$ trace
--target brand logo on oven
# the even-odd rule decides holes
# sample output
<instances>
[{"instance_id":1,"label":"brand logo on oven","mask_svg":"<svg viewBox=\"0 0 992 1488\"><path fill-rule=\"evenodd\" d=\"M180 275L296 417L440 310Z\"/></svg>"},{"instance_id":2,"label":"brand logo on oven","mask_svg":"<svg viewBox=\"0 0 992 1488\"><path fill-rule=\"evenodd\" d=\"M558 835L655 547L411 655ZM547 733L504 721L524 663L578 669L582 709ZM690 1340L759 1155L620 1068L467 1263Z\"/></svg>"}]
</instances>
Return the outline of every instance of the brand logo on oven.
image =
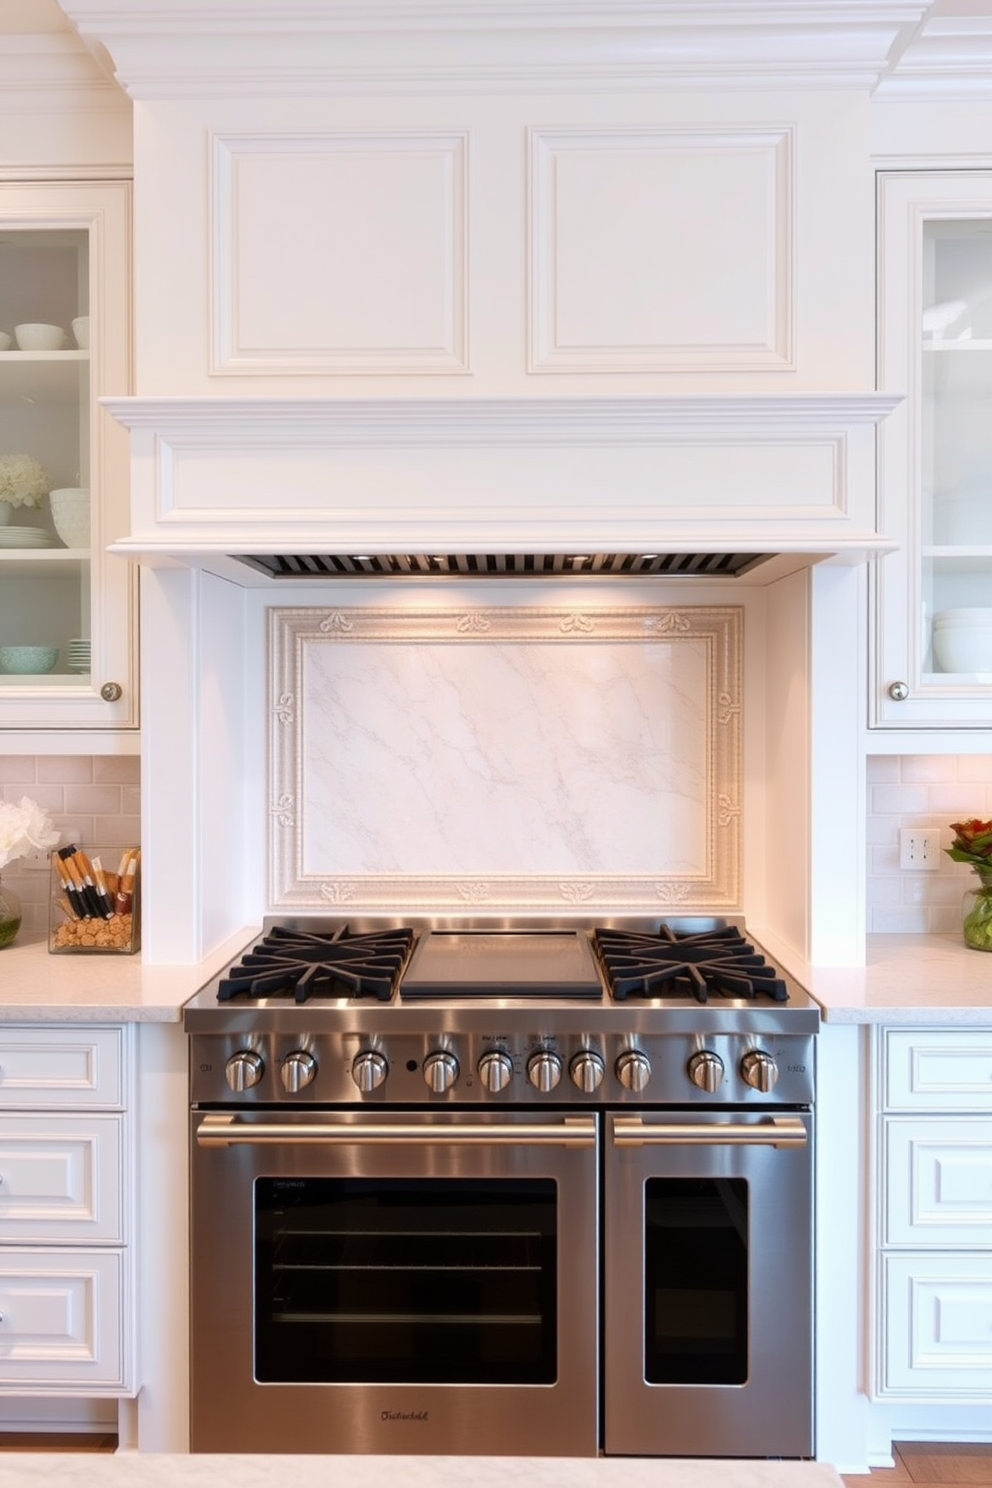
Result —
<instances>
[{"instance_id":1,"label":"brand logo on oven","mask_svg":"<svg viewBox=\"0 0 992 1488\"><path fill-rule=\"evenodd\" d=\"M397 1411L383 1410L380 1416L381 1422L429 1422L429 1414L428 1410L410 1411Z\"/></svg>"}]
</instances>

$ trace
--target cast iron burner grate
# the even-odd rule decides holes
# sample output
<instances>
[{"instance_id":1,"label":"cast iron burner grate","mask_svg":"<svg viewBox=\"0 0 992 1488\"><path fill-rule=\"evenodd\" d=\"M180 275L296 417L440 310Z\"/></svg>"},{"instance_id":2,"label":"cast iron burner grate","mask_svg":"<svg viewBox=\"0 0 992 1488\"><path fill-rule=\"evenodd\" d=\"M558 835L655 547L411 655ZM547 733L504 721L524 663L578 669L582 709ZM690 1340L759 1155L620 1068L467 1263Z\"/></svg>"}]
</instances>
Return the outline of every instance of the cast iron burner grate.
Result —
<instances>
[{"instance_id":1,"label":"cast iron burner grate","mask_svg":"<svg viewBox=\"0 0 992 1488\"><path fill-rule=\"evenodd\" d=\"M226 972L218 984L217 1001L227 1001L242 995L249 998L292 997L298 1004L312 997L371 997L387 1002L393 995L413 942L413 930L404 928L350 935L347 926L330 932L309 931L275 926Z\"/></svg>"},{"instance_id":2,"label":"cast iron burner grate","mask_svg":"<svg viewBox=\"0 0 992 1488\"><path fill-rule=\"evenodd\" d=\"M656 934L596 929L595 943L613 1000L625 1000L629 995L651 998L691 997L703 1004L712 996L753 999L763 996L780 1003L789 1000L785 983L735 926L725 926L698 933L677 934L664 924Z\"/></svg>"}]
</instances>

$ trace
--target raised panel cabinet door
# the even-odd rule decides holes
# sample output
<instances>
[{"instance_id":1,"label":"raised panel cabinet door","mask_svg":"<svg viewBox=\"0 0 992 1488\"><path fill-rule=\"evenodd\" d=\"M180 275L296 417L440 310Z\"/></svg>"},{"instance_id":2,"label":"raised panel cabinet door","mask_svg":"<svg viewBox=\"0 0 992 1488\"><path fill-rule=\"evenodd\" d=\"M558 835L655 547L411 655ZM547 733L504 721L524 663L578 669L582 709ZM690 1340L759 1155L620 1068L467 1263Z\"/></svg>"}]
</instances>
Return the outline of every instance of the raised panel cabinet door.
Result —
<instances>
[{"instance_id":1,"label":"raised panel cabinet door","mask_svg":"<svg viewBox=\"0 0 992 1488\"><path fill-rule=\"evenodd\" d=\"M0 1249L0 1387L30 1385L32 1393L64 1393L66 1386L83 1386L91 1393L119 1393L125 1384L125 1358L121 1294L122 1255L117 1251L69 1251Z\"/></svg>"},{"instance_id":2,"label":"raised panel cabinet door","mask_svg":"<svg viewBox=\"0 0 992 1488\"><path fill-rule=\"evenodd\" d=\"M896 1246L985 1249L992 1251L992 1119L890 1118L884 1120L883 1145L886 1179L885 1245Z\"/></svg>"},{"instance_id":3,"label":"raised panel cabinet door","mask_svg":"<svg viewBox=\"0 0 992 1488\"><path fill-rule=\"evenodd\" d=\"M934 1402L977 1403L992 1402L992 1257L972 1253L949 1255L887 1255L882 1262L881 1308L886 1327L879 1395Z\"/></svg>"},{"instance_id":4,"label":"raised panel cabinet door","mask_svg":"<svg viewBox=\"0 0 992 1488\"><path fill-rule=\"evenodd\" d=\"M882 1050L884 1107L890 1111L943 1111L972 1110L986 1114L992 1107L992 1029L968 1027L957 1030L887 1030Z\"/></svg>"},{"instance_id":5,"label":"raised panel cabinet door","mask_svg":"<svg viewBox=\"0 0 992 1488\"><path fill-rule=\"evenodd\" d=\"M124 1030L120 1027L60 1026L50 1028L6 1026L0 1032L0 1109L71 1107L94 1108L122 1108L124 1095Z\"/></svg>"},{"instance_id":6,"label":"raised panel cabinet door","mask_svg":"<svg viewBox=\"0 0 992 1488\"><path fill-rule=\"evenodd\" d=\"M39 1243L70 1241L121 1243L123 1239L121 1170L123 1137L122 1116L68 1113L59 1116L36 1114L0 1114L0 1242Z\"/></svg>"}]
</instances>

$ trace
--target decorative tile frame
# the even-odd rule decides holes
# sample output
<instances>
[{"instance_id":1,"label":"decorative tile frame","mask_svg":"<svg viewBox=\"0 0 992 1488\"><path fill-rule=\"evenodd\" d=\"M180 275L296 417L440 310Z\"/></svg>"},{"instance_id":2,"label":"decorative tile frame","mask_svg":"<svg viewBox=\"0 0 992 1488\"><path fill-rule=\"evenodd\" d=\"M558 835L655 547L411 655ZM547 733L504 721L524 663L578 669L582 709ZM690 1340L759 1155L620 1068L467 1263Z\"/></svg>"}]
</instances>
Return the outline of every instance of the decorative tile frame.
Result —
<instances>
[{"instance_id":1,"label":"decorative tile frame","mask_svg":"<svg viewBox=\"0 0 992 1488\"><path fill-rule=\"evenodd\" d=\"M742 609L738 607L399 607L274 607L269 612L269 893L271 907L401 913L648 913L675 905L695 910L738 907L742 770ZM492 866L494 857L514 851L514 828L522 862ZM602 822L613 792L620 807L617 821ZM613 711L601 707L606 689L613 695ZM639 860L657 850L657 864Z\"/></svg>"}]
</instances>

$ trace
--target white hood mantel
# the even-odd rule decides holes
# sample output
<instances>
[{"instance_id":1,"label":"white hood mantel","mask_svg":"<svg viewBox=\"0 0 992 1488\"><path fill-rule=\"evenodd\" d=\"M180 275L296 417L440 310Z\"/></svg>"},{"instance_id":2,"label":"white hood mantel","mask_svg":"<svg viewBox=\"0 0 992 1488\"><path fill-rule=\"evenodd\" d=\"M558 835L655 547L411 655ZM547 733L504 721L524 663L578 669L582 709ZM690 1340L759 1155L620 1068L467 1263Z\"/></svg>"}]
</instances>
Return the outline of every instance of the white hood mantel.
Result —
<instances>
[{"instance_id":1,"label":"white hood mantel","mask_svg":"<svg viewBox=\"0 0 992 1488\"><path fill-rule=\"evenodd\" d=\"M893 547L875 524L876 426L901 400L886 394L534 398L111 398L104 405L131 433L133 522L112 549L153 566L178 562L217 569L218 561L253 555L431 553L727 553L792 556L791 568L828 558L854 563ZM242 583L264 582L253 567L237 561L224 567ZM760 565L761 583L783 570Z\"/></svg>"}]
</instances>

